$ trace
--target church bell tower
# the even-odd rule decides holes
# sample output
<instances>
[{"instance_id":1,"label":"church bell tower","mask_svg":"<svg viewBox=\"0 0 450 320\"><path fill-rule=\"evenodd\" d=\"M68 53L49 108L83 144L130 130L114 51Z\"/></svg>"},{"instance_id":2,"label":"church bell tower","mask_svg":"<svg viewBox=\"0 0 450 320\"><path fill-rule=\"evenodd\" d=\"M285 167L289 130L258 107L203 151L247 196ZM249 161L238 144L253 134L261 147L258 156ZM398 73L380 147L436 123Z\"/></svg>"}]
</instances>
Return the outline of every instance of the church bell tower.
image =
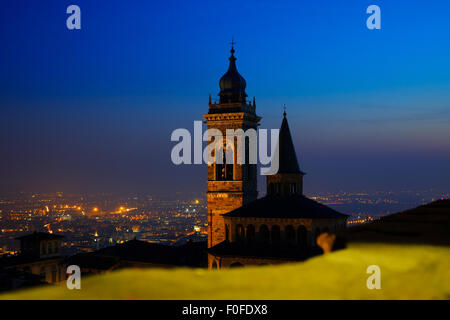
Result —
<instances>
[{"instance_id":1,"label":"church bell tower","mask_svg":"<svg viewBox=\"0 0 450 320\"><path fill-rule=\"evenodd\" d=\"M224 241L231 230L226 230L222 215L257 199L257 164L248 164L248 141L245 142L246 160L243 164L237 163L237 138L231 143L226 143L226 129L236 130L241 129L245 131L251 128L256 130L261 118L255 114L255 98L252 102L247 101L246 80L237 72L234 45L232 41L231 55L229 59L229 68L220 80L219 102L212 103L210 96L209 103L209 112L203 116L209 129L219 129L223 136L223 163L219 164L214 162L208 165L207 209L208 221L208 247L214 246ZM224 158L233 156L232 164Z\"/></svg>"}]
</instances>

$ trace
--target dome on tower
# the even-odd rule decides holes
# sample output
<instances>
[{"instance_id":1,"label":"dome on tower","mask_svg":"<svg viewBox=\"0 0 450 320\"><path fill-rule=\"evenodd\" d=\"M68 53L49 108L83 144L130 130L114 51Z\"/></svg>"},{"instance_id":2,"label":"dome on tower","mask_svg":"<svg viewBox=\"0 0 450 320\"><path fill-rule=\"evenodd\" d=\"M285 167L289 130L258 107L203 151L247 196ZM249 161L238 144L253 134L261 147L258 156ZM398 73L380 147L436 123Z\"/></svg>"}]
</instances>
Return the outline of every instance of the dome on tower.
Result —
<instances>
[{"instance_id":1,"label":"dome on tower","mask_svg":"<svg viewBox=\"0 0 450 320\"><path fill-rule=\"evenodd\" d=\"M219 94L221 103L227 103L240 102L245 101L247 94L245 93L246 83L245 79L241 76L237 70L235 61L234 50L233 45L230 52L231 54L229 60L230 61L228 70L222 77L219 82L220 90Z\"/></svg>"}]
</instances>

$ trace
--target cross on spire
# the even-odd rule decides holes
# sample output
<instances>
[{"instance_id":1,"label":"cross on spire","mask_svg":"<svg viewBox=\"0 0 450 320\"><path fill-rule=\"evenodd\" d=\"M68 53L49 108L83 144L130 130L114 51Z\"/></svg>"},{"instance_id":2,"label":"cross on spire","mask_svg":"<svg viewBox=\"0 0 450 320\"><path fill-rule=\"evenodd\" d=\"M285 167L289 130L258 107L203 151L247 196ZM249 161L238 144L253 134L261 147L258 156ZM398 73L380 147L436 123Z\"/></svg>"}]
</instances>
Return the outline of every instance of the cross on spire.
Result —
<instances>
[{"instance_id":1,"label":"cross on spire","mask_svg":"<svg viewBox=\"0 0 450 320\"><path fill-rule=\"evenodd\" d=\"M230 51L232 55L233 55L235 51L234 49L234 45L237 43L234 41L234 37L232 37L232 40L230 44L231 44L231 49Z\"/></svg>"},{"instance_id":2,"label":"cross on spire","mask_svg":"<svg viewBox=\"0 0 450 320\"><path fill-rule=\"evenodd\" d=\"M283 113L283 116L286 117L286 105L284 103L283 107L284 111Z\"/></svg>"}]
</instances>

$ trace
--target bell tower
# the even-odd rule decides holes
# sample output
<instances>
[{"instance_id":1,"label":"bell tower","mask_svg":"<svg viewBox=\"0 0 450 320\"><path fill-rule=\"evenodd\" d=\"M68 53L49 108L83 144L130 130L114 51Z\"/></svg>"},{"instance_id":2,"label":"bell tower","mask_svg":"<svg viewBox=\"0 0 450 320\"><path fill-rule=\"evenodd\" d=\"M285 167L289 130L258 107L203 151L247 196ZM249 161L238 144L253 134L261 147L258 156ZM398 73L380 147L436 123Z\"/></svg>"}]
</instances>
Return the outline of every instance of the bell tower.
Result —
<instances>
[{"instance_id":1,"label":"bell tower","mask_svg":"<svg viewBox=\"0 0 450 320\"><path fill-rule=\"evenodd\" d=\"M226 143L226 129L238 130L257 129L260 119L255 112L255 98L252 102L247 101L246 82L237 70L234 46L233 41L230 53L228 70L220 80L219 102L212 103L210 96L208 114L203 115L208 129L218 129L223 135L223 163L214 162L208 165L207 207L208 223L208 247L212 247L226 240L230 230L226 230L222 215L252 201L257 199L257 164L248 164L248 140L245 141L245 160L244 164L238 164L236 152L237 148L237 138L231 143ZM233 157L233 161L227 161L226 157Z\"/></svg>"}]
</instances>

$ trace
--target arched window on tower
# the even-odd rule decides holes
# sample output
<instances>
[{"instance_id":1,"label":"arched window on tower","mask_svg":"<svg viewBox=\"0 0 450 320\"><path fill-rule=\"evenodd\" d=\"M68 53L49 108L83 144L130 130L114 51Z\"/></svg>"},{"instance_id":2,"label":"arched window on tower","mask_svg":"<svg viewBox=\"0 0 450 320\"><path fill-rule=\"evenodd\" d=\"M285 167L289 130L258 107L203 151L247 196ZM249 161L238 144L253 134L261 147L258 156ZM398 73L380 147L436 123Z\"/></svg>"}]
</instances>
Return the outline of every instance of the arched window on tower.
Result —
<instances>
[{"instance_id":1,"label":"arched window on tower","mask_svg":"<svg viewBox=\"0 0 450 320\"><path fill-rule=\"evenodd\" d=\"M219 150L215 150L216 154L215 155L215 170L216 180L225 180L225 155L222 148ZM222 157L222 161L220 164L219 161L220 157Z\"/></svg>"},{"instance_id":2,"label":"arched window on tower","mask_svg":"<svg viewBox=\"0 0 450 320\"><path fill-rule=\"evenodd\" d=\"M234 178L234 155L233 151L231 147L228 147L225 152L223 149L219 150L215 150L218 152L218 156L219 158L221 152L222 154L222 163L215 162L215 166L216 180L222 181L223 180L233 180ZM227 158L228 160L229 163L227 163Z\"/></svg>"},{"instance_id":3,"label":"arched window on tower","mask_svg":"<svg viewBox=\"0 0 450 320\"><path fill-rule=\"evenodd\" d=\"M250 139L249 137L245 137L245 165L244 163L245 171L245 176L246 180L251 181L255 179L255 164L250 163L250 150L251 148L250 143Z\"/></svg>"}]
</instances>

